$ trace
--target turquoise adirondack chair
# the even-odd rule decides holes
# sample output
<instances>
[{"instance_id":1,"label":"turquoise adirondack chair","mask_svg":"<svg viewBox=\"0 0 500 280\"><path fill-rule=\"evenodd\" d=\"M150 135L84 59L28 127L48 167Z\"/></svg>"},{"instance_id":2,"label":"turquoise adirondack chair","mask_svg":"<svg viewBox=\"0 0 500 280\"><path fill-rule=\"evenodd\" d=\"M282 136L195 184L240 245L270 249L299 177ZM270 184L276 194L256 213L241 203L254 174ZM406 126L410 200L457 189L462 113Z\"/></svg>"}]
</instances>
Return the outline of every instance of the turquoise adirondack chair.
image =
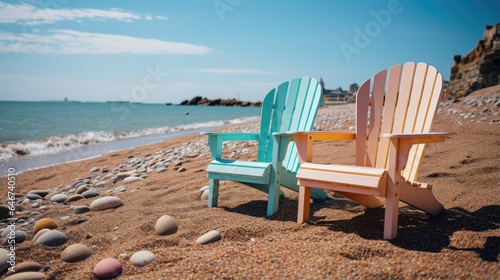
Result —
<instances>
[{"instance_id":1,"label":"turquoise adirondack chair","mask_svg":"<svg viewBox=\"0 0 500 280\"><path fill-rule=\"evenodd\" d=\"M208 141L212 159L206 170L210 181L208 207L214 207L218 204L219 180L229 180L238 182L268 193L268 200L267 215L271 217L278 209L280 190L280 184L298 192L298 188L296 176L299 166L298 154L292 137L285 133L289 131L308 131L312 130L322 95L322 89L316 80L308 77L304 77L285 82L273 89L265 96L262 106L260 132L211 132L201 133L208 136ZM222 158L223 141L251 141L258 141L258 153L256 161L242 161ZM311 196L316 199L326 199L328 195L322 190L318 189L312 191Z\"/></svg>"}]
</instances>

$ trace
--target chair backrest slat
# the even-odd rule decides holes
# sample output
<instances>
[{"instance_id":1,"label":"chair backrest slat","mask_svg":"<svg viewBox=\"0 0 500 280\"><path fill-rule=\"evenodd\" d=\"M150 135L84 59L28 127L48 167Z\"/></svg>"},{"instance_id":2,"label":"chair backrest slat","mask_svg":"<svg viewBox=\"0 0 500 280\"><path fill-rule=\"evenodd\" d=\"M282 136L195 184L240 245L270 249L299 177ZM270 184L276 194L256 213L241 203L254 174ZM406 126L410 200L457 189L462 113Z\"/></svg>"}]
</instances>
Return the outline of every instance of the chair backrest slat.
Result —
<instances>
[{"instance_id":1,"label":"chair backrest slat","mask_svg":"<svg viewBox=\"0 0 500 280\"><path fill-rule=\"evenodd\" d=\"M373 79L372 92L370 98L369 122L367 146L366 158L364 166L371 167L376 167L376 158L381 129L381 124L385 91L386 77L387 72L384 70L379 72L375 75Z\"/></svg>"},{"instance_id":2,"label":"chair backrest slat","mask_svg":"<svg viewBox=\"0 0 500 280\"><path fill-rule=\"evenodd\" d=\"M257 160L263 162L270 160L272 154L268 154L269 148L268 150L267 144L269 140L273 118L273 111L275 95L276 89L272 89L265 97L262 103L261 120L259 138L258 153Z\"/></svg>"},{"instance_id":3,"label":"chair backrest slat","mask_svg":"<svg viewBox=\"0 0 500 280\"><path fill-rule=\"evenodd\" d=\"M384 103L383 122L381 128L381 134L388 133L392 133L392 126L394 121L394 117L397 103L397 100L402 71L402 65L395 65L390 68L389 72L385 99ZM389 139L381 137L377 153L376 168L385 168L387 163L389 144Z\"/></svg>"},{"instance_id":4,"label":"chair backrest slat","mask_svg":"<svg viewBox=\"0 0 500 280\"><path fill-rule=\"evenodd\" d=\"M367 126L368 122L368 114L370 99L370 88L371 80L366 80L361 86L358 90L356 101L356 165L361 166L365 166L366 152Z\"/></svg>"}]
</instances>

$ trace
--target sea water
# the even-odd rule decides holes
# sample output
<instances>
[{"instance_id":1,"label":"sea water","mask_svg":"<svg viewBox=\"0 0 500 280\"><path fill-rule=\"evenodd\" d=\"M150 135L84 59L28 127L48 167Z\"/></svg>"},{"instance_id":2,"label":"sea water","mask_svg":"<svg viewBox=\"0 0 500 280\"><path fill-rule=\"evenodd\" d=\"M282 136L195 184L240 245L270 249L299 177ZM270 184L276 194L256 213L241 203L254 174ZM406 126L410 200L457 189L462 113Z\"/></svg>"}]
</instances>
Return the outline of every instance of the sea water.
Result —
<instances>
[{"instance_id":1,"label":"sea water","mask_svg":"<svg viewBox=\"0 0 500 280\"><path fill-rule=\"evenodd\" d=\"M254 107L228 107L184 106L157 104L123 103L119 102L102 103L88 102L22 102L0 101L0 166L18 165L18 169L30 169L99 155L103 153L161 141L166 139L225 125L245 122L258 119L260 114L260 108ZM69 158L68 152L76 156Z\"/></svg>"}]
</instances>

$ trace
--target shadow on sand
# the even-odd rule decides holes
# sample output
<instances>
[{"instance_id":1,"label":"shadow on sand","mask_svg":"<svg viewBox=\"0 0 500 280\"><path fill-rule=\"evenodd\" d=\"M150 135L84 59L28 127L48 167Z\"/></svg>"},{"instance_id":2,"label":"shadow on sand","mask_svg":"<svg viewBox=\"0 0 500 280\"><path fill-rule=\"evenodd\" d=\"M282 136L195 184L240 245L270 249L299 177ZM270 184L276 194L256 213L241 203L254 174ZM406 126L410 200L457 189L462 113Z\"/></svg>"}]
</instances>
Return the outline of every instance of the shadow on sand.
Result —
<instances>
[{"instance_id":1,"label":"shadow on sand","mask_svg":"<svg viewBox=\"0 0 500 280\"><path fill-rule=\"evenodd\" d=\"M410 250L432 252L439 252L445 248L453 250L473 251L477 253L482 260L493 262L498 262L500 251L500 236L488 236L482 247L462 249L451 246L451 238L456 231L466 231L481 232L500 228L500 205L485 206L474 212L470 212L465 209L458 207L447 209L438 217L433 217L410 206L405 206L400 208L398 235L396 239L387 241L396 246ZM332 231L339 231L347 233L354 233L365 239L381 240L383 235L384 215L384 208L370 209L360 207L354 202L344 199L335 198L311 204L311 213L327 207L359 214L350 219L338 220L333 220L329 217L313 215L310 221L310 225L326 227ZM270 217L266 217L267 200L257 200L242 204L233 208L223 207L226 211L279 221L296 221L297 209L297 200L281 197L279 211Z\"/></svg>"}]
</instances>

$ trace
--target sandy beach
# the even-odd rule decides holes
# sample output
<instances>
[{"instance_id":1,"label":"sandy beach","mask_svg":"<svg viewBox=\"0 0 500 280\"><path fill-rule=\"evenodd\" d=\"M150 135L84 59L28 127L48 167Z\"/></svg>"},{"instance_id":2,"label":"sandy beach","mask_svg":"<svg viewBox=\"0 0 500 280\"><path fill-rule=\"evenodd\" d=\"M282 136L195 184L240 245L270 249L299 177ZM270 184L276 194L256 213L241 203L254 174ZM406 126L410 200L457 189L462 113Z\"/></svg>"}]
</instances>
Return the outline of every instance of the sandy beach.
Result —
<instances>
[{"instance_id":1,"label":"sandy beach","mask_svg":"<svg viewBox=\"0 0 500 280\"><path fill-rule=\"evenodd\" d=\"M207 200L202 200L200 189L208 184L205 169L210 160L206 136L196 134L173 139L156 144L115 152L96 158L29 171L16 175L16 225L27 233L26 239L15 247L15 263L33 261L45 267L40 271L50 279L94 279L93 269L99 261L110 257L118 260L123 269L118 279L500 279L500 226L500 90L477 93L460 100L443 100L433 131L450 132L447 142L429 145L419 176L419 181L431 184L437 197L447 210L438 217L432 217L401 202L400 207L398 238L388 241L382 239L384 209L367 209L332 193L327 201L311 203L311 223L296 225L298 194L285 188L285 197L280 199L280 208L272 217L266 217L267 195L259 191L233 182L221 181L219 208L207 208ZM353 126L355 104L321 107L316 124L316 130L345 130ZM314 162L350 164L354 161L354 145L349 142L323 142L315 144ZM57 246L46 246L33 242L34 224L42 218L52 218L69 240ZM75 195L78 177L99 193L98 197L59 203L46 199L30 200L25 196L32 190L47 190L51 194ZM112 209L75 214L74 207L87 206L102 196L117 196L124 205ZM256 154L256 143L240 143L227 145L225 156L237 159L253 160ZM61 260L61 254L67 246L77 243L85 244L92 252L91 256L81 261L70 263ZM164 214L176 219L178 230L173 234L161 236L155 233L155 223ZM144 169L143 180L127 184L108 175L133 169ZM131 264L130 256L141 250L151 251L157 258L143 268ZM200 236L212 230L220 231L221 240L203 246L195 242ZM258 131L258 123L247 123L223 129L235 131ZM0 199L2 206L7 204L7 176L0 179L1 188ZM157 172L163 164L167 170Z\"/></svg>"}]
</instances>

